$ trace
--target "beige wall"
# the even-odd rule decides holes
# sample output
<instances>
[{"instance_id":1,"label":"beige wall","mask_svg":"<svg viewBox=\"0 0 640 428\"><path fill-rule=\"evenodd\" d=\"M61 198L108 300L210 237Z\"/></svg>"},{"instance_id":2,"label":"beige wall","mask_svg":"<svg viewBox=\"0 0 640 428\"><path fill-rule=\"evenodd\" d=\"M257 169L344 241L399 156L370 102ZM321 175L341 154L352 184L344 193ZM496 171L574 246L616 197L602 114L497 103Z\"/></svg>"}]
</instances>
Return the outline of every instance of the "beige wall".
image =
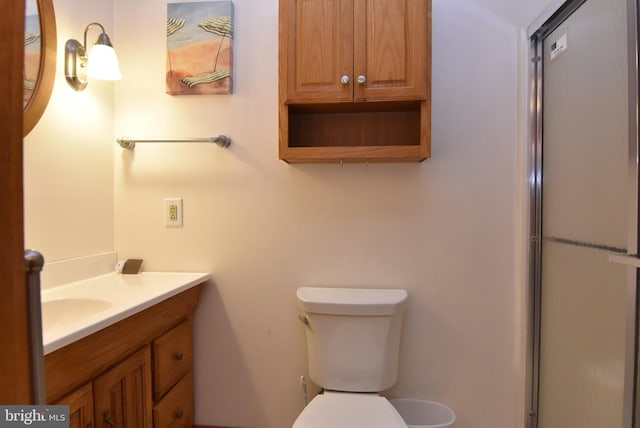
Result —
<instances>
[{"instance_id":1,"label":"beige wall","mask_svg":"<svg viewBox=\"0 0 640 428\"><path fill-rule=\"evenodd\" d=\"M297 379L306 369L303 330L296 317L295 288L312 284L408 288L410 296L402 342L402 362L398 384L386 395L443 401L457 412L459 428L511 428L522 424L523 321L522 244L523 134L525 49L520 29L532 19L547 2L539 0L516 10L498 8L512 1L433 0L433 158L417 164L289 165L277 160L277 0L235 0L236 21L234 95L170 97L164 93L166 2L114 0L112 4L95 1L55 0L61 38L80 36L88 20L103 19L119 54L124 79L117 83L92 83L82 95L68 90L59 69L52 105L27 141L27 240L63 259L115 248L120 257L143 257L146 270L212 271L216 283L205 291L196 316L196 420L200 424L269 428L289 427L303 406ZM229 134L235 142L227 151L211 145L139 145L133 153L114 145L113 137L204 137L220 133ZM184 198L184 228L165 229L162 210L164 197ZM66 201L61 223L40 209L59 197ZM36 190L41 183L50 183L44 197ZM82 5L82 11L71 10L70 4ZM81 120L66 115L72 109Z\"/></svg>"}]
</instances>

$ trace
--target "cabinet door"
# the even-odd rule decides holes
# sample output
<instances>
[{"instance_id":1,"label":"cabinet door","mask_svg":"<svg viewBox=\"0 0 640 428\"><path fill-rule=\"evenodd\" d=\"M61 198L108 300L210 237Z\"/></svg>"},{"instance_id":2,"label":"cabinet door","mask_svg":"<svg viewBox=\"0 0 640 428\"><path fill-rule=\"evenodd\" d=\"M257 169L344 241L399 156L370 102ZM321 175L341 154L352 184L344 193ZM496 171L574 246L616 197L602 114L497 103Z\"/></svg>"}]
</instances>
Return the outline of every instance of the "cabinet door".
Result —
<instances>
[{"instance_id":1,"label":"cabinet door","mask_svg":"<svg viewBox=\"0 0 640 428\"><path fill-rule=\"evenodd\" d=\"M404 100L427 100L427 92L430 85L430 66L427 62L430 57L430 21L431 0L354 0L354 78L357 82L354 87L354 100L359 101ZM358 82L360 76L364 78L365 82Z\"/></svg>"},{"instance_id":2,"label":"cabinet door","mask_svg":"<svg viewBox=\"0 0 640 428\"><path fill-rule=\"evenodd\" d=\"M140 428L151 427L152 415L151 380L151 370L150 347L146 346L126 359L94 381L95 414L96 426L104 428Z\"/></svg>"},{"instance_id":3,"label":"cabinet door","mask_svg":"<svg viewBox=\"0 0 640 428\"><path fill-rule=\"evenodd\" d=\"M84 386L79 388L73 392L59 400L55 405L68 405L70 418L69 423L69 428L93 428L94 426L93 392L91 383L89 383Z\"/></svg>"},{"instance_id":4,"label":"cabinet door","mask_svg":"<svg viewBox=\"0 0 640 428\"><path fill-rule=\"evenodd\" d=\"M280 0L280 16L282 20L280 28L281 45L280 58L281 84L287 84L287 95L284 102L351 102L353 98L353 0ZM349 79L348 83L341 82L344 75Z\"/></svg>"}]
</instances>

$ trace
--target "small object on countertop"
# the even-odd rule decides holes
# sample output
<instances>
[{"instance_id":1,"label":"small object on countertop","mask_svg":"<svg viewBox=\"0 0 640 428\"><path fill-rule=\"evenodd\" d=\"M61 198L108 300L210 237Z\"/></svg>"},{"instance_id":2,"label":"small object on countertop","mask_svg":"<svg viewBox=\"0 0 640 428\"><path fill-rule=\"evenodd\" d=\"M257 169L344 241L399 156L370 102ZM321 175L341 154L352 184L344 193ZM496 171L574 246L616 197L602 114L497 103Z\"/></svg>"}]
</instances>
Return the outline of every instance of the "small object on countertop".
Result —
<instances>
[{"instance_id":1,"label":"small object on countertop","mask_svg":"<svg viewBox=\"0 0 640 428\"><path fill-rule=\"evenodd\" d=\"M137 274L140 270L143 260L141 259L129 259L125 261L125 262L121 272L123 274Z\"/></svg>"}]
</instances>

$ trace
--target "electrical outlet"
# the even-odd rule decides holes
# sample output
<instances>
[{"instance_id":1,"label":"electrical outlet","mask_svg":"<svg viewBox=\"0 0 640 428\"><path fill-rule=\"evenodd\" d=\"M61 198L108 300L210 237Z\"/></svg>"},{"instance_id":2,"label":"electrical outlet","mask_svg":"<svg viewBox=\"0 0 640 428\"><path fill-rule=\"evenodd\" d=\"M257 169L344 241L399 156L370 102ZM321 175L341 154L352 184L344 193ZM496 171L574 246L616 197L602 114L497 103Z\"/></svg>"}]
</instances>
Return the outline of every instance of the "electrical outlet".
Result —
<instances>
[{"instance_id":1,"label":"electrical outlet","mask_svg":"<svg viewBox=\"0 0 640 428\"><path fill-rule=\"evenodd\" d=\"M165 222L166 227L174 227L179 228L183 226L183 202L182 198L165 198L164 210Z\"/></svg>"}]
</instances>

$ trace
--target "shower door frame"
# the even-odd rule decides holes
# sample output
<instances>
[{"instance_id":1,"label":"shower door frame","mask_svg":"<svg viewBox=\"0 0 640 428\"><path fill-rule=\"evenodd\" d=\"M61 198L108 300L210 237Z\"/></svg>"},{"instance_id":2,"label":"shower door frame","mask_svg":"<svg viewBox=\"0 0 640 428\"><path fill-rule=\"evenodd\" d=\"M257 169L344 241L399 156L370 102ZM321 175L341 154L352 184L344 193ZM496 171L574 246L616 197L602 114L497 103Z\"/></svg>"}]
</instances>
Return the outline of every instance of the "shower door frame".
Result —
<instances>
[{"instance_id":1,"label":"shower door frame","mask_svg":"<svg viewBox=\"0 0 640 428\"><path fill-rule=\"evenodd\" d=\"M529 43L529 118L528 122L529 146L529 228L528 259L529 281L528 285L529 315L527 365L526 428L538 428L540 356L541 305L542 207L543 93L543 79L544 67L543 40L550 34L574 12L588 0L567 0L552 12L538 18L527 34ZM627 254L618 255L618 263L627 264L625 357L623 420L623 428L640 428L640 360L639 356L640 328L640 317L638 313L640 293L638 293L640 258L638 251L639 186L638 182L639 124L639 76L638 29L640 0L627 0L628 39L629 113L628 145L629 161L628 195Z\"/></svg>"}]
</instances>

